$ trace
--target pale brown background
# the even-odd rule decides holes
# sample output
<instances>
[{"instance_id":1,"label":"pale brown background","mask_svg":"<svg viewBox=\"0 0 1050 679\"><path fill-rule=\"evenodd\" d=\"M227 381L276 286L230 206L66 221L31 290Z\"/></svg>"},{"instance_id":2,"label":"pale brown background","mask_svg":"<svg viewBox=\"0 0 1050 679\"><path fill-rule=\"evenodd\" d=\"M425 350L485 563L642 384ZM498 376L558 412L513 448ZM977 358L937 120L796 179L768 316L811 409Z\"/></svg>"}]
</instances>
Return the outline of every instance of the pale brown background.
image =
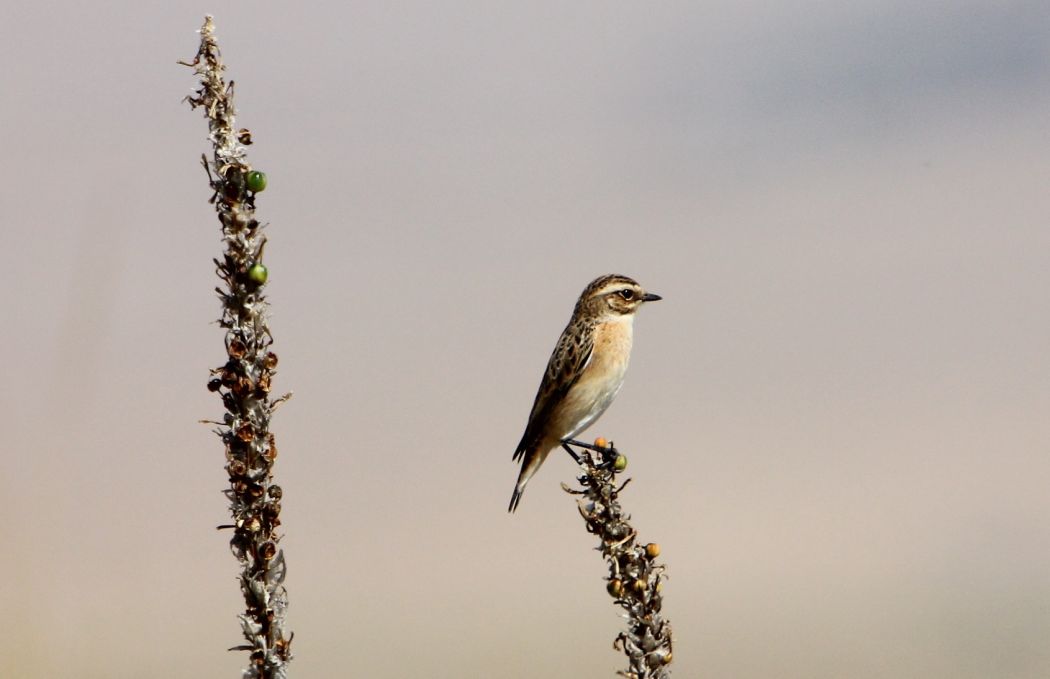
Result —
<instances>
[{"instance_id":1,"label":"pale brown background","mask_svg":"<svg viewBox=\"0 0 1050 679\"><path fill-rule=\"evenodd\" d=\"M215 525L226 521L222 448L200 419L220 415L220 401L204 390L208 368L223 360L211 261L221 247L198 155L207 148L202 117L180 102L194 80L175 60L192 57L203 13L213 11L243 115L257 139L250 158L271 177L259 214L269 222L273 327L281 360L277 389L296 392L277 420L297 677L609 677L623 663L609 647L620 622L602 587L603 565L560 483L574 477L566 456L554 456L532 483L517 516L504 512L517 469L510 459L547 357L581 287L602 272L629 273L666 298L639 316L632 369L620 398L595 429L627 452L634 483L626 498L644 538L660 541L670 572L666 611L677 629L676 678L1032 678L1050 677L1049 364L1050 13L1045 2L673 3L306 3L297 9L256 2L4 3L0 118L3 303L0 482L0 677L238 677L237 567Z\"/></svg>"}]
</instances>

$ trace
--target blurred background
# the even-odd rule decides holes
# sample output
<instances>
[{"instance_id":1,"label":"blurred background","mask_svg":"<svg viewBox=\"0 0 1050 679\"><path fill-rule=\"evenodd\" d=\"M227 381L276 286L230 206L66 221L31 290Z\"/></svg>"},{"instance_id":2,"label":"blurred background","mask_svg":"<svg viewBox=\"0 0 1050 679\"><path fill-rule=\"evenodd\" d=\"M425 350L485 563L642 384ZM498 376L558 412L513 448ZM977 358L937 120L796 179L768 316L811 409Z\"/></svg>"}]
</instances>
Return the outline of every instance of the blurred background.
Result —
<instances>
[{"instance_id":1,"label":"blurred background","mask_svg":"<svg viewBox=\"0 0 1050 679\"><path fill-rule=\"evenodd\" d=\"M3 297L0 522L0 675L7 677L236 677L247 655L224 650L239 643L237 565L216 525L227 522L223 447L202 419L219 417L222 403L205 389L209 369L224 360L212 261L222 248L199 155L209 151L204 118L181 101L196 85L190 68L204 13L213 13L255 166L270 175L258 212L268 226L272 328L281 360L275 392L295 391L276 419L296 677L609 677L625 663L610 647L621 623L601 581L606 570L562 483L575 477L570 459L556 453L532 481L516 516L505 512L518 467L510 461L548 357L580 291L597 274L624 272L665 297L638 317L632 367L620 398L588 435L612 438L631 461L625 502L644 540L660 542L669 571L665 612L676 628L675 677L1024 679L1050 676L1049 231L1050 10L1045 2L301 3L215 2L6 3L1 10L4 107L0 111Z\"/></svg>"}]
</instances>

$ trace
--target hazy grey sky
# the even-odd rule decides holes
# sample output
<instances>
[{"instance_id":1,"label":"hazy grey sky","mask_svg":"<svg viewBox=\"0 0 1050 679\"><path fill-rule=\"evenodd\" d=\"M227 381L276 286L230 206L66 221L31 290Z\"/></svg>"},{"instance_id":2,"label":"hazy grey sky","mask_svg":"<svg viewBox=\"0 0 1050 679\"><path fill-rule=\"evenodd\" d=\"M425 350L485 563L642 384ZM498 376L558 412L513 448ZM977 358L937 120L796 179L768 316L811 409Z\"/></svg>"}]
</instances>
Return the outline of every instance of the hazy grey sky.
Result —
<instances>
[{"instance_id":1,"label":"hazy grey sky","mask_svg":"<svg viewBox=\"0 0 1050 679\"><path fill-rule=\"evenodd\" d=\"M516 516L504 512L517 470L511 458L548 355L582 287L599 273L627 273L666 298L637 318L633 365L619 399L594 429L628 453L633 482L624 499L645 539L660 542L670 572L665 609L676 630L675 677L1036 679L1050 675L1049 362L1050 11L1045 2L964 3L333 3L286 6L232 3L9 3L0 9L3 105L0 109L3 331L0 568L0 677L234 677L245 657L222 650L238 643L236 563L215 526L226 521L222 448L200 419L218 416L222 404L203 385L223 356L211 262L221 249L199 156L208 149L204 120L180 101L194 85L191 71L174 63L193 56L202 15L213 12L244 124L256 135L250 159L270 176L259 214L270 223L267 253L280 390L296 392L276 418L297 677L610 677L623 663L609 647L620 622L601 581L605 568L561 484L574 478L568 458L553 457L533 480Z\"/></svg>"}]
</instances>

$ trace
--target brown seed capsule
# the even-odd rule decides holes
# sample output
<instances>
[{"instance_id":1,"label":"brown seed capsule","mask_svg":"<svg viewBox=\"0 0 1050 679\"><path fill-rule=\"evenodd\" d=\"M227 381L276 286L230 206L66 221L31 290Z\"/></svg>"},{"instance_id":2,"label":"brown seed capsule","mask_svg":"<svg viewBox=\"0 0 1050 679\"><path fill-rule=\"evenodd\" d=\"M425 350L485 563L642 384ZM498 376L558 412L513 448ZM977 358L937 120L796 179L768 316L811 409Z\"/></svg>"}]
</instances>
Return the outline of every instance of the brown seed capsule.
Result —
<instances>
[{"instance_id":1,"label":"brown seed capsule","mask_svg":"<svg viewBox=\"0 0 1050 679\"><path fill-rule=\"evenodd\" d=\"M253 429L250 423L244 423L237 431L237 435L239 439L245 442L249 442L253 439L254 435Z\"/></svg>"},{"instance_id":2,"label":"brown seed capsule","mask_svg":"<svg viewBox=\"0 0 1050 679\"><path fill-rule=\"evenodd\" d=\"M229 343L228 350L228 354L235 359L239 359L243 357L247 350L246 346L240 340L234 339Z\"/></svg>"},{"instance_id":3,"label":"brown seed capsule","mask_svg":"<svg viewBox=\"0 0 1050 679\"><path fill-rule=\"evenodd\" d=\"M278 358L276 354L272 352L268 352L265 358L264 364L267 369L272 370L277 366L278 362Z\"/></svg>"},{"instance_id":4,"label":"brown seed capsule","mask_svg":"<svg viewBox=\"0 0 1050 679\"><path fill-rule=\"evenodd\" d=\"M602 437L597 437L594 442L594 446L600 448L606 448L608 445L608 441Z\"/></svg>"},{"instance_id":5,"label":"brown seed capsule","mask_svg":"<svg viewBox=\"0 0 1050 679\"><path fill-rule=\"evenodd\" d=\"M654 559L658 557L660 553L660 546L656 543L648 543L645 547L646 556L651 559Z\"/></svg>"},{"instance_id":6,"label":"brown seed capsule","mask_svg":"<svg viewBox=\"0 0 1050 679\"><path fill-rule=\"evenodd\" d=\"M648 586L645 580L638 579L633 581L632 586L636 594L641 595L647 590Z\"/></svg>"},{"instance_id":7,"label":"brown seed capsule","mask_svg":"<svg viewBox=\"0 0 1050 679\"><path fill-rule=\"evenodd\" d=\"M231 460L227 466L227 470L231 477L243 476L247 470L247 466L242 460Z\"/></svg>"},{"instance_id":8,"label":"brown seed capsule","mask_svg":"<svg viewBox=\"0 0 1050 679\"><path fill-rule=\"evenodd\" d=\"M271 378L269 373L263 373L258 380L257 389L263 394L269 393L271 386Z\"/></svg>"},{"instance_id":9,"label":"brown seed capsule","mask_svg":"<svg viewBox=\"0 0 1050 679\"><path fill-rule=\"evenodd\" d=\"M247 377L241 376L236 381L232 387L232 391L238 396L242 396L250 392L252 388L251 380Z\"/></svg>"},{"instance_id":10,"label":"brown seed capsule","mask_svg":"<svg viewBox=\"0 0 1050 679\"><path fill-rule=\"evenodd\" d=\"M623 592L623 584L621 580L617 579L613 579L609 581L607 586L607 590L609 594L615 597L620 597Z\"/></svg>"},{"instance_id":11,"label":"brown seed capsule","mask_svg":"<svg viewBox=\"0 0 1050 679\"><path fill-rule=\"evenodd\" d=\"M250 532L256 533L260 531L262 527L261 523L258 517L253 516L248 523L247 527Z\"/></svg>"},{"instance_id":12,"label":"brown seed capsule","mask_svg":"<svg viewBox=\"0 0 1050 679\"><path fill-rule=\"evenodd\" d=\"M214 392L218 391L221 388L222 384L221 380L212 378L208 383L207 387L209 391Z\"/></svg>"},{"instance_id":13,"label":"brown seed capsule","mask_svg":"<svg viewBox=\"0 0 1050 679\"><path fill-rule=\"evenodd\" d=\"M278 500L282 498L283 492L282 488L277 485L273 485L268 488L268 496L273 499Z\"/></svg>"},{"instance_id":14,"label":"brown seed capsule","mask_svg":"<svg viewBox=\"0 0 1050 679\"><path fill-rule=\"evenodd\" d=\"M259 555L263 560L268 561L272 559L277 554L277 546L271 541L267 541L260 546L259 551Z\"/></svg>"}]
</instances>

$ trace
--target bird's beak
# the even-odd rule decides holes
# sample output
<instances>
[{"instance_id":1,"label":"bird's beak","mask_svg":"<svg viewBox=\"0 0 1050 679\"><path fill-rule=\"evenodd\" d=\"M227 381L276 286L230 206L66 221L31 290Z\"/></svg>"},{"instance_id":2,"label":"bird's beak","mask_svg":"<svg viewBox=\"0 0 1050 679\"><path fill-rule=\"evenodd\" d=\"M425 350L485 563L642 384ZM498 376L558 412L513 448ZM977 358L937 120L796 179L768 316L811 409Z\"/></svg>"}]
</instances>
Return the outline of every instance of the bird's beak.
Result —
<instances>
[{"instance_id":1,"label":"bird's beak","mask_svg":"<svg viewBox=\"0 0 1050 679\"><path fill-rule=\"evenodd\" d=\"M652 293L647 293L642 297L642 301L645 302L658 301L662 299L662 296Z\"/></svg>"}]
</instances>

